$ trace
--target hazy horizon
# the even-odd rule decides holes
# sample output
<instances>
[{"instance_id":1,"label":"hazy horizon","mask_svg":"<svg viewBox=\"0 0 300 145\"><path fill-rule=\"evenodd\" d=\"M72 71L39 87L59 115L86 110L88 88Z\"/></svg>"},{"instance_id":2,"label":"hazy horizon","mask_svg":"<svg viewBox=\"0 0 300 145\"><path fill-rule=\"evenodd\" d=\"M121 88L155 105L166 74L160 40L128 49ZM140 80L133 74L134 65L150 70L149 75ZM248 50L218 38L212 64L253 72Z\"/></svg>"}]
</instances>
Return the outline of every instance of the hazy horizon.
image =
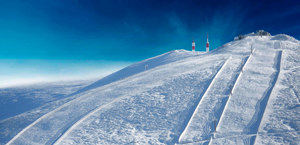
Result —
<instances>
[{"instance_id":1,"label":"hazy horizon","mask_svg":"<svg viewBox=\"0 0 300 145\"><path fill-rule=\"evenodd\" d=\"M0 61L0 88L17 86L24 85L28 85L36 83L51 82L62 81L85 80L94 80L94 81L121 69L132 63L130 62L121 62L94 60L33 60L17 60L8 59Z\"/></svg>"}]
</instances>

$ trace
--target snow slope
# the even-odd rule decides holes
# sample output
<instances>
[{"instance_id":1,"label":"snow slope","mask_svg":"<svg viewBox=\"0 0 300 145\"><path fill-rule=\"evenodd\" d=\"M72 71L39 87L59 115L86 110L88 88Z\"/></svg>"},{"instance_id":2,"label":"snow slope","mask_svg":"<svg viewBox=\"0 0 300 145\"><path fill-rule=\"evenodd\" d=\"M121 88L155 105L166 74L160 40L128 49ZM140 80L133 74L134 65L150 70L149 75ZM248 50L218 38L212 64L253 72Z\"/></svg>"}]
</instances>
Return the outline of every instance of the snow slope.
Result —
<instances>
[{"instance_id":1,"label":"snow slope","mask_svg":"<svg viewBox=\"0 0 300 145\"><path fill-rule=\"evenodd\" d=\"M15 87L1 88L0 93L0 143L6 142L8 141L25 127L31 123L52 108L67 101L72 98L67 95L82 88L92 83L92 80L80 80L78 81L67 81L47 83L39 83L32 85L19 86Z\"/></svg>"},{"instance_id":2,"label":"snow slope","mask_svg":"<svg viewBox=\"0 0 300 145\"><path fill-rule=\"evenodd\" d=\"M45 114L54 110L63 104L72 100L81 95L75 95L81 91L77 91L72 93L65 98L60 100L49 103L37 108L16 116L0 121L0 129L1 135L0 142L4 143L8 141L19 132L26 127ZM160 64L165 64L187 57L195 55L188 52L189 51L179 50L175 50L147 60L145 60L123 69L106 77L87 87L88 88L96 84L99 86L102 84L106 84L110 82L114 79L121 79L128 75L128 74L137 73L140 71L146 71L144 66L146 62L148 69L152 68ZM51 88L55 88L57 86L48 85L41 85L43 86L38 85L29 87L14 88L4 89L4 93L6 91L7 95L8 94L13 92L7 90L21 90L18 92L26 92L22 90L27 90L30 94L30 90L34 90L31 94L37 93L41 97L48 98L42 95L46 94L42 91L44 90L49 93L51 93L46 95L48 96L55 93L55 91L58 92L61 90L65 89L65 93L71 92L62 86L58 91L57 89L52 93ZM39 88L40 92L36 91ZM63 85L67 85L65 82ZM28 97L32 97L29 94ZM21 97L16 95L16 97ZM23 110L25 109L27 108L23 108ZM113 79L106 79L111 78ZM83 89L87 90L86 88Z\"/></svg>"},{"instance_id":3,"label":"snow slope","mask_svg":"<svg viewBox=\"0 0 300 145\"><path fill-rule=\"evenodd\" d=\"M58 101L56 105L49 105L51 109L45 109L44 114L23 129L10 140L7 144L289 144L297 144L300 138L299 133L300 120L299 115L299 90L300 42L289 36L281 34L274 36L249 36L241 40L230 42L211 52L198 54L183 50L176 50L135 64L102 79L70 95L71 99Z\"/></svg>"},{"instance_id":4,"label":"snow slope","mask_svg":"<svg viewBox=\"0 0 300 145\"><path fill-rule=\"evenodd\" d=\"M179 139L179 143L185 143L194 142L198 140L208 140L211 136L217 124L226 104L234 86L237 79L249 57L242 59L234 59L230 58L224 67L222 71L219 72L218 77L214 79L214 81L206 92L206 94L204 94L195 111L184 131L181 135Z\"/></svg>"},{"instance_id":5,"label":"snow slope","mask_svg":"<svg viewBox=\"0 0 300 145\"><path fill-rule=\"evenodd\" d=\"M5 119L30 110L37 107L41 106L46 103L65 98L69 94L73 92L83 88L92 83L92 80L80 80L76 81L55 82L49 83L37 83L39 84L21 86L4 88L0 88L0 110L3 110L0 113L0 121Z\"/></svg>"}]
</instances>

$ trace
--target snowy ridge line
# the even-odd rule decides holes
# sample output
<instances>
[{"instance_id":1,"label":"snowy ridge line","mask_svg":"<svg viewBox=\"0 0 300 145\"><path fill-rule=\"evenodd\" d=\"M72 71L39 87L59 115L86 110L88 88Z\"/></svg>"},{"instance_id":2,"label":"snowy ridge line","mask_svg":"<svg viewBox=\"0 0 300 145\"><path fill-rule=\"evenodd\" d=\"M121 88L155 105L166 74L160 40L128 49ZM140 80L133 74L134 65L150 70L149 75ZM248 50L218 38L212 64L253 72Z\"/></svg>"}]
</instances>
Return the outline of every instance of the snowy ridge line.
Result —
<instances>
[{"instance_id":1,"label":"snowy ridge line","mask_svg":"<svg viewBox=\"0 0 300 145\"><path fill-rule=\"evenodd\" d=\"M228 102L229 102L232 95L233 94L236 87L236 85L239 81L241 78L242 72L243 70L249 62L249 61L252 57L252 54L250 54L250 55L247 59L243 66L242 65L241 71L236 80L232 88L231 93L229 96L229 97L226 103L222 113L216 126L215 132L217 132L218 128L219 128L219 124L223 119L224 112L228 107ZM211 142L213 135L209 140L209 145L211 144Z\"/></svg>"},{"instance_id":2,"label":"snowy ridge line","mask_svg":"<svg viewBox=\"0 0 300 145\"><path fill-rule=\"evenodd\" d=\"M59 136L54 140L53 140L51 144L55 145L60 144L63 139L75 128L82 122L88 118L90 116L96 112L116 102L129 97L130 96L126 96L124 97L120 97L115 99L109 103L108 103L97 108L92 110L86 114L81 118L75 122L76 123L70 125L67 129L62 132L61 132L60 136Z\"/></svg>"},{"instance_id":3,"label":"snowy ridge line","mask_svg":"<svg viewBox=\"0 0 300 145\"><path fill-rule=\"evenodd\" d=\"M253 54L250 54L250 55L247 59L241 70L241 72L238 77L233 87L232 88L231 93L232 91L232 95L234 93L236 86L236 85L239 81L241 77L241 76L243 73L244 69L249 62L249 61L253 56ZM253 51L254 53L254 50Z\"/></svg>"},{"instance_id":4,"label":"snowy ridge line","mask_svg":"<svg viewBox=\"0 0 300 145\"><path fill-rule=\"evenodd\" d=\"M281 62L282 54L282 50L281 50L277 52L276 61L274 65L274 67L276 70L274 74L273 80L270 81L271 86L268 89L266 96L265 96L260 100L259 104L258 108L259 106L258 119L256 121L259 123L255 130L256 132L256 136L254 138L253 142L250 142L251 145L254 145L256 143L256 139L258 135L258 131L261 125L261 122L266 109L269 103L269 98L274 94L273 90L275 86L277 83L281 68ZM255 126L255 121L254 124Z\"/></svg>"},{"instance_id":5,"label":"snowy ridge line","mask_svg":"<svg viewBox=\"0 0 300 145\"><path fill-rule=\"evenodd\" d=\"M186 133L187 129L191 122L193 117L194 117L199 107L202 102L203 99L202 98L207 95L208 89L209 91L211 87L214 83L217 77L219 76L220 72L222 72L223 69L231 58L230 58L226 60L222 65L218 71L213 77L211 83L210 81L209 85L205 91L205 92L201 97L199 103L198 103L196 108L195 108L193 113L184 129L182 133L180 134L177 142L180 143L182 139L182 135L183 137Z\"/></svg>"},{"instance_id":6,"label":"snowy ridge line","mask_svg":"<svg viewBox=\"0 0 300 145\"><path fill-rule=\"evenodd\" d=\"M248 61L250 56L247 57L245 57L243 61L242 59L243 64L240 66L240 70L238 76L234 81L234 84L230 91L231 92L228 97L228 98L225 102L225 106L222 110L221 114L217 120L216 125L216 129L219 124L221 118L225 109L225 107L226 107L230 97L231 97L232 93L233 93L233 89L234 89L239 77L242 72L244 67ZM214 138L214 134L212 134L210 140L209 138L209 142L213 136ZM216 133L216 130L215 131Z\"/></svg>"}]
</instances>

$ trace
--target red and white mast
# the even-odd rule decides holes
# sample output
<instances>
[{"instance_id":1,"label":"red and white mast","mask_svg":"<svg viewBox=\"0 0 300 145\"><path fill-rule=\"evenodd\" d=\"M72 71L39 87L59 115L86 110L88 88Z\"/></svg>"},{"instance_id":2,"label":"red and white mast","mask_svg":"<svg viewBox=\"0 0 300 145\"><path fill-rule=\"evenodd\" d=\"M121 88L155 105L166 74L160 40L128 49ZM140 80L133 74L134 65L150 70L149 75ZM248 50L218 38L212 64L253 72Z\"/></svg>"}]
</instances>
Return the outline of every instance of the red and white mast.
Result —
<instances>
[{"instance_id":1,"label":"red and white mast","mask_svg":"<svg viewBox=\"0 0 300 145\"><path fill-rule=\"evenodd\" d=\"M196 42L192 41L192 50L194 53L195 49L195 43Z\"/></svg>"},{"instance_id":2,"label":"red and white mast","mask_svg":"<svg viewBox=\"0 0 300 145\"><path fill-rule=\"evenodd\" d=\"M208 35L207 33L207 37L206 48L206 52L209 52L209 44Z\"/></svg>"}]
</instances>

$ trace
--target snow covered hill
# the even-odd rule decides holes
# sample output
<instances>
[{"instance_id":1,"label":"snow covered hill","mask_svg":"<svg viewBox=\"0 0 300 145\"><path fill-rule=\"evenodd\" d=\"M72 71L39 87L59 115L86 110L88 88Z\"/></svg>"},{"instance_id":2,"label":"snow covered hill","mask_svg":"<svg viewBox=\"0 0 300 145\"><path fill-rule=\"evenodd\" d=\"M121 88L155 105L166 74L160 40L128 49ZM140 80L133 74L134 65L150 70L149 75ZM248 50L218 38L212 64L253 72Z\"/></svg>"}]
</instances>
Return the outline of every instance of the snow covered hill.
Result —
<instances>
[{"instance_id":1,"label":"snow covered hill","mask_svg":"<svg viewBox=\"0 0 300 145\"><path fill-rule=\"evenodd\" d=\"M40 106L48 102L50 102L61 99L73 92L83 88L92 83L92 81L90 80L80 80L76 81L68 81L60 82L44 83L40 83L31 85L12 87L4 88L0 88L0 110L2 110L0 113L0 120L2 120L16 115Z\"/></svg>"},{"instance_id":2,"label":"snow covered hill","mask_svg":"<svg viewBox=\"0 0 300 145\"><path fill-rule=\"evenodd\" d=\"M263 36L249 35L243 39L230 42L219 48L208 53L195 53L183 50L175 50L150 59L145 60L123 69L71 94L67 98L58 100L11 118L0 121L0 131L5 137L0 140L4 144L135 144L297 144L300 140L299 132L300 122L299 94L300 80L300 42L289 36L281 34L274 36ZM20 118L27 120L24 124ZM38 115L33 115L37 112L43 112Z\"/></svg>"},{"instance_id":3,"label":"snow covered hill","mask_svg":"<svg viewBox=\"0 0 300 145\"><path fill-rule=\"evenodd\" d=\"M44 83L39 83L31 85L19 86L0 88L0 144L6 142L28 125L52 108L50 106L54 107L67 101L72 98L67 96L73 92L85 87L93 82L92 80L78 80L76 81L68 81Z\"/></svg>"}]
</instances>

